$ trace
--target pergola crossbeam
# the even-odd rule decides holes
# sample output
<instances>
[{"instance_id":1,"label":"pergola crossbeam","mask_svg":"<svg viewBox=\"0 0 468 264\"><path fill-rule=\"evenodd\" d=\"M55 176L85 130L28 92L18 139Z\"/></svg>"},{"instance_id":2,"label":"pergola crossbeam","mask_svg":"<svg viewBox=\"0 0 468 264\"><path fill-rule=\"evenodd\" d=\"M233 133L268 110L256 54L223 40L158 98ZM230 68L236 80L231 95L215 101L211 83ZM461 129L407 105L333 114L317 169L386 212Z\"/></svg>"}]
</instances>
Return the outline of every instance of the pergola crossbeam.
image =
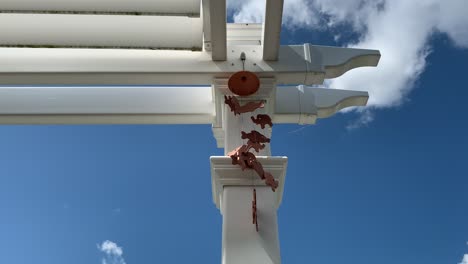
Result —
<instances>
[{"instance_id":1,"label":"pergola crossbeam","mask_svg":"<svg viewBox=\"0 0 468 264\"><path fill-rule=\"evenodd\" d=\"M260 77L274 77L278 84L301 84L310 85L323 83L324 78L335 78L356 67L371 66L377 65L380 57L379 51L360 49L343 49L323 46L305 45L280 46L279 61L263 61L262 56L262 47L258 45L240 45L231 47L226 61L213 61L209 52L199 52L168 50L143 50L47 49L0 48L0 61L9 62L0 64L0 85L133 85L163 85L167 84L186 85L211 85L214 78L227 78L233 73L244 69L239 57L242 52L246 53L245 69L254 72Z\"/></svg>"},{"instance_id":2,"label":"pergola crossbeam","mask_svg":"<svg viewBox=\"0 0 468 264\"><path fill-rule=\"evenodd\" d=\"M279 51L280 43L280 35L282 22L283 4L283 0L266 0L266 6L263 27L263 35L262 39L263 51L263 59L267 61L274 61L278 60Z\"/></svg>"},{"instance_id":3,"label":"pergola crossbeam","mask_svg":"<svg viewBox=\"0 0 468 264\"><path fill-rule=\"evenodd\" d=\"M213 98L212 87L1 87L0 92L0 124L214 124L217 115L222 115L215 106L218 102ZM317 118L325 118L348 106L358 106L366 104L368 96L367 92L352 91L305 87L278 87L275 94L275 108L272 113L273 121L279 123L301 123L314 124Z\"/></svg>"}]
</instances>

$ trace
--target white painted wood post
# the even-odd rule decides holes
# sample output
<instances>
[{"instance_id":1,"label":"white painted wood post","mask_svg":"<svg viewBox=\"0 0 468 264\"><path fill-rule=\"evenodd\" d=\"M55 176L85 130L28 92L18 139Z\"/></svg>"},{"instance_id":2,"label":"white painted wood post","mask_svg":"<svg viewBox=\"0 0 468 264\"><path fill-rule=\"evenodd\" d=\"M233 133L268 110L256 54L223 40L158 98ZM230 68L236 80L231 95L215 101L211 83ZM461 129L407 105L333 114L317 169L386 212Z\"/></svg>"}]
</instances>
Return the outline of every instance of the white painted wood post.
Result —
<instances>
[{"instance_id":1,"label":"white painted wood post","mask_svg":"<svg viewBox=\"0 0 468 264\"><path fill-rule=\"evenodd\" d=\"M275 192L261 180L254 170L248 170L242 171L238 165L232 165L231 158L227 156L217 157L211 157L211 161L213 192L213 199L223 215L222 244L222 264L277 264L281 263L277 218L277 209L280 203L283 189L287 161L287 157L272 157L268 142L266 148L259 153L255 153L259 162L263 165L265 171L272 173L273 177L279 181L279 187ZM241 131L248 133L255 130L270 138L272 129L268 126L263 129L258 125L254 124L250 117L259 114L271 114L274 95L273 89L275 85L274 80L264 80L258 94L243 100L266 100L265 107L254 112L235 116L230 110L229 106L225 105L220 95L216 103L222 105L222 129L224 133L224 142L225 154L248 141L241 139ZM256 231L256 227L253 223L252 210L253 190L255 186L256 191L259 233ZM215 92L228 93L223 81L218 85L214 85ZM241 105L247 103L241 99Z\"/></svg>"},{"instance_id":2,"label":"white painted wood post","mask_svg":"<svg viewBox=\"0 0 468 264\"><path fill-rule=\"evenodd\" d=\"M220 210L223 217L222 244L222 264L281 264L277 218L277 210L281 202L284 185L284 181L287 164L287 157L260 156L256 159L263 164L265 171L270 171L275 179L279 181L279 186L275 192L260 179L253 170L242 171L237 165L231 165L231 158L226 156L211 157L213 196L214 201ZM259 232L256 232L256 228L252 221L253 186L255 186L257 198L257 211Z\"/></svg>"},{"instance_id":3,"label":"white painted wood post","mask_svg":"<svg viewBox=\"0 0 468 264\"><path fill-rule=\"evenodd\" d=\"M257 234L255 226L252 222L252 211L251 207L253 191L253 188L249 186L225 186L223 190L221 209L223 215L222 246L222 264L265 264L272 263L276 264L281 263L277 221L277 210L275 194L268 186L257 186L256 189L259 232ZM252 176L257 177L257 175Z\"/></svg>"}]
</instances>

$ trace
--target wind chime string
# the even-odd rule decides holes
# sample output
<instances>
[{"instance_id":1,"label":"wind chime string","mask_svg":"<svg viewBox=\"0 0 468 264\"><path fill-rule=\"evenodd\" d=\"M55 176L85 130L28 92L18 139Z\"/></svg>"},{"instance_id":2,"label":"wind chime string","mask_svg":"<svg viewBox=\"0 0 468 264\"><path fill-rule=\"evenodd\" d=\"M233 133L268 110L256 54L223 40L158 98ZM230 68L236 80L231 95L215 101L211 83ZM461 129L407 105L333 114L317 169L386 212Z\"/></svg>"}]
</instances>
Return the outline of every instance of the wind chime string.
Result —
<instances>
[{"instance_id":1,"label":"wind chime string","mask_svg":"<svg viewBox=\"0 0 468 264\"><path fill-rule=\"evenodd\" d=\"M270 117L266 114L259 114L255 117L251 116L252 123L246 124L244 118L243 114L247 113L256 114L258 109L264 107L265 101L250 101L242 105L235 96L225 96L225 102L231 109L234 115L240 114L240 119L241 139L242 145L227 154L232 158L232 165L240 165L243 172L245 169L250 170L250 175L252 182L253 195L252 208L252 213L253 221L258 233L257 211L256 194L255 181L253 176L254 172L263 180L265 180L266 185L270 186L273 192L278 187L278 183L270 172L264 171L262 164L257 159L254 152L249 150L253 149L257 153L266 146L263 143L268 143L271 141L266 136L255 130L255 125L260 125L263 130L267 124L271 127L273 125ZM249 131L247 130L253 128Z\"/></svg>"},{"instance_id":2,"label":"wind chime string","mask_svg":"<svg viewBox=\"0 0 468 264\"><path fill-rule=\"evenodd\" d=\"M302 111L301 96L301 92L304 92L304 88L307 83L307 79L309 70L308 59L304 60L305 67L305 71L303 84L298 87L298 96L299 114L298 123L301 124L302 124L302 118L303 114ZM310 54L309 56L305 55L310 58ZM306 51L305 54L308 54Z\"/></svg>"},{"instance_id":3,"label":"wind chime string","mask_svg":"<svg viewBox=\"0 0 468 264\"><path fill-rule=\"evenodd\" d=\"M252 210L252 211L253 224L255 224L256 231L258 232L258 222L257 209L257 205L256 200L257 202L256 195L256 191L254 188L253 193Z\"/></svg>"},{"instance_id":4,"label":"wind chime string","mask_svg":"<svg viewBox=\"0 0 468 264\"><path fill-rule=\"evenodd\" d=\"M244 52L242 52L240 57L242 62L242 68L244 72L245 70L245 66L246 56Z\"/></svg>"},{"instance_id":5,"label":"wind chime string","mask_svg":"<svg viewBox=\"0 0 468 264\"><path fill-rule=\"evenodd\" d=\"M258 232L257 211L257 202L256 195L255 180L255 176L252 168L250 168L249 171L250 176L251 180L251 184L253 196L252 203L252 224L254 224L257 232ZM251 123L246 124L243 122L244 125L247 133L249 133L254 130L255 130L255 124ZM254 115L257 110L255 110L250 113ZM249 139L244 139L244 144L249 144L245 142L245 141Z\"/></svg>"}]
</instances>

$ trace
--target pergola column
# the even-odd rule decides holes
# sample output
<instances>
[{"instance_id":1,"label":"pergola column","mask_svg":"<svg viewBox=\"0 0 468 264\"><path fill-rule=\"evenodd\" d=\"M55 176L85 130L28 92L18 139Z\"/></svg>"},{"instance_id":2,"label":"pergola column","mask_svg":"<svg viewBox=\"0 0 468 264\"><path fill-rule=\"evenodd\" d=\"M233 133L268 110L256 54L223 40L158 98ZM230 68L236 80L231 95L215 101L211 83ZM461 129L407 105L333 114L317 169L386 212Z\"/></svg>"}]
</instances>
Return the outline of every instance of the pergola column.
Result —
<instances>
[{"instance_id":1,"label":"pergola column","mask_svg":"<svg viewBox=\"0 0 468 264\"><path fill-rule=\"evenodd\" d=\"M268 142L265 148L258 153L254 153L259 161L263 166L264 170L270 172L280 185L275 192L261 180L255 171L250 169L243 170L237 165L233 165L230 156L210 157L212 174L213 196L214 201L223 216L222 243L222 264L244 264L269 263L276 264L281 263L277 219L277 212L281 199L284 183L284 179L287 163L287 157L272 157ZM268 126L263 129L252 122L251 117L260 114L270 114L274 103L274 92L275 82L271 79L262 81L258 94L244 99L239 97L241 105L249 101L256 101L261 100L265 101L265 107L251 112L236 116L222 100L225 94L230 95L223 80L218 80L213 87L218 99L216 104L222 106L222 128L224 139L225 154L241 145L246 144L247 140L241 138L241 131L248 133L255 130L269 138L271 137L271 128ZM254 188L256 192L256 196L258 232L253 221L252 205Z\"/></svg>"},{"instance_id":2,"label":"pergola column","mask_svg":"<svg viewBox=\"0 0 468 264\"><path fill-rule=\"evenodd\" d=\"M214 200L223 216L222 239L222 264L255 264L259 263L266 264L281 264L277 218L277 210L281 201L284 184L284 179L287 163L287 157L276 157L264 156L256 158L262 163L265 170L271 172L280 185L275 192L260 179L253 170L242 171L239 167L232 165L230 157L210 157L211 163L213 191ZM258 233L252 221L252 203L254 186L256 190L257 220L259 228Z\"/></svg>"},{"instance_id":3,"label":"pergola column","mask_svg":"<svg viewBox=\"0 0 468 264\"><path fill-rule=\"evenodd\" d=\"M257 232L254 224L252 224L252 214L251 207L253 188L248 186L224 186L221 210L223 215L222 264L275 263L281 263L277 219L277 209L275 195L269 187L265 186L260 186L256 187L258 221L259 231Z\"/></svg>"}]
</instances>

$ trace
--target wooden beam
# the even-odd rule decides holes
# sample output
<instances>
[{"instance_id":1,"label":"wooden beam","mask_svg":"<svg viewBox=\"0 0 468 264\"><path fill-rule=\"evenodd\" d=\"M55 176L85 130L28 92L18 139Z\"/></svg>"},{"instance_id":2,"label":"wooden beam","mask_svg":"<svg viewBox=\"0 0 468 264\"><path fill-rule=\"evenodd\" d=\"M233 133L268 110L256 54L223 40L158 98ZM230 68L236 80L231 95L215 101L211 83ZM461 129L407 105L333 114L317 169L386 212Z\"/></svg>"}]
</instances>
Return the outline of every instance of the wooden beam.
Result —
<instances>
[{"instance_id":1,"label":"wooden beam","mask_svg":"<svg viewBox=\"0 0 468 264\"><path fill-rule=\"evenodd\" d=\"M265 19L264 17L263 34L262 40L263 48L263 60L270 61L274 61L278 60L279 51L280 43L280 35L282 22L283 6L283 0L266 0Z\"/></svg>"},{"instance_id":2,"label":"wooden beam","mask_svg":"<svg viewBox=\"0 0 468 264\"><path fill-rule=\"evenodd\" d=\"M276 123L314 124L318 118L326 118L347 107L356 106L366 106L369 97L368 92L361 91L343 90L324 88L307 87L303 86L295 87L282 87L277 89L276 94L276 101L275 113L272 120Z\"/></svg>"},{"instance_id":3,"label":"wooden beam","mask_svg":"<svg viewBox=\"0 0 468 264\"><path fill-rule=\"evenodd\" d=\"M261 45L263 25L260 23L227 23L227 42L228 46L245 45Z\"/></svg>"},{"instance_id":4,"label":"wooden beam","mask_svg":"<svg viewBox=\"0 0 468 264\"><path fill-rule=\"evenodd\" d=\"M211 51L211 32L210 11L210 0L202 0L202 8L201 15L203 22L203 50L206 51Z\"/></svg>"},{"instance_id":5,"label":"wooden beam","mask_svg":"<svg viewBox=\"0 0 468 264\"><path fill-rule=\"evenodd\" d=\"M214 124L217 116L222 114L221 108L215 106L219 104L224 105L224 100L213 100L212 87L2 87L0 91L0 124ZM275 109L271 112L274 123L290 123L313 124L317 118L325 118L336 113L343 108L351 106L361 106L366 104L368 97L367 92L305 87L281 87L276 90Z\"/></svg>"},{"instance_id":6,"label":"wooden beam","mask_svg":"<svg viewBox=\"0 0 468 264\"><path fill-rule=\"evenodd\" d=\"M211 87L9 87L0 89L0 124L211 124L214 119L215 113Z\"/></svg>"},{"instance_id":7,"label":"wooden beam","mask_svg":"<svg viewBox=\"0 0 468 264\"><path fill-rule=\"evenodd\" d=\"M200 52L165 50L60 49L0 48L0 61L9 63L0 63L0 85L165 85L169 84L182 85L211 85L213 78L228 78L232 73L242 70L242 64L239 59L241 52L245 52L248 59L244 69L257 73L258 77L274 77L279 85L288 84L321 84L325 78L334 78L356 67L371 66L376 66L380 57L379 51L373 50L341 48L307 45L280 46L279 61L263 61L262 56L262 47L257 45L240 45L231 47L226 61L213 61L210 52Z\"/></svg>"},{"instance_id":8,"label":"wooden beam","mask_svg":"<svg viewBox=\"0 0 468 264\"><path fill-rule=\"evenodd\" d=\"M211 43L212 61L225 61L227 58L227 48L226 25L226 0L210 0L210 23L211 39Z\"/></svg>"}]
</instances>

